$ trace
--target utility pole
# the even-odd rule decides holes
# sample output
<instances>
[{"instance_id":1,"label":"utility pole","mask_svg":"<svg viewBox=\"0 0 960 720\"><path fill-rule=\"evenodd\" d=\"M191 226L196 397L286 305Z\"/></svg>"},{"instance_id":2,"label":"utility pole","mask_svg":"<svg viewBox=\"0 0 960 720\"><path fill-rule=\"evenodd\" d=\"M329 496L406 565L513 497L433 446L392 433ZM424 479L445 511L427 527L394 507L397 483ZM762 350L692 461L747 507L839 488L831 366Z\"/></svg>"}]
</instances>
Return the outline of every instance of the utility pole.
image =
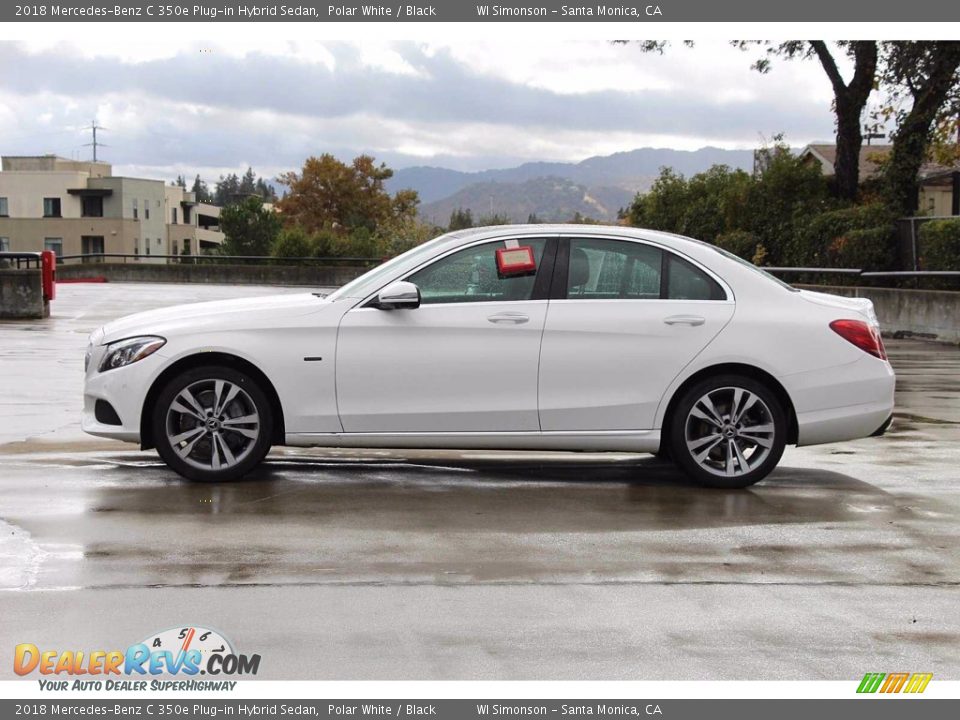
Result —
<instances>
[{"instance_id":1,"label":"utility pole","mask_svg":"<svg viewBox=\"0 0 960 720\"><path fill-rule=\"evenodd\" d=\"M93 162L98 162L98 155L97 151L98 147L109 147L104 143L98 142L97 135L97 130L107 130L107 128L98 125L95 119L91 121L90 131L92 131L92 142L84 145L87 146L92 146L93 150Z\"/></svg>"}]
</instances>

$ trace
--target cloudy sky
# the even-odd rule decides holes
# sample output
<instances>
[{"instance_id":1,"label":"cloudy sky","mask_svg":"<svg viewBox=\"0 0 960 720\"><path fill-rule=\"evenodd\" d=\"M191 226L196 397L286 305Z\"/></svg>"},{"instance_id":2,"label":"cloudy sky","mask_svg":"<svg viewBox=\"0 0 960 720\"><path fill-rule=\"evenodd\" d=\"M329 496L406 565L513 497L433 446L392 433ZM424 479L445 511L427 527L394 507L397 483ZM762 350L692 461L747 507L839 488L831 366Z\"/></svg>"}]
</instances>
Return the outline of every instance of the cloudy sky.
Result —
<instances>
[{"instance_id":1,"label":"cloudy sky","mask_svg":"<svg viewBox=\"0 0 960 720\"><path fill-rule=\"evenodd\" d=\"M529 160L580 160L586 157L648 146L693 149L707 145L751 149L781 131L793 146L833 137L829 84L816 62L780 62L764 77L748 69L757 52L743 53L722 42L699 42L693 50L676 44L662 56L600 41L458 42L317 42L266 40L260 47L178 43L168 38L161 44L97 41L95 49L61 42L0 43L0 151L4 154L56 153L66 157L89 158L89 123L94 117L104 127L102 156L124 174L168 178L199 173L208 180L251 166L266 177L299 166L307 155L329 152L345 159L365 151L395 167L426 164L469 170L508 166Z\"/></svg>"}]
</instances>

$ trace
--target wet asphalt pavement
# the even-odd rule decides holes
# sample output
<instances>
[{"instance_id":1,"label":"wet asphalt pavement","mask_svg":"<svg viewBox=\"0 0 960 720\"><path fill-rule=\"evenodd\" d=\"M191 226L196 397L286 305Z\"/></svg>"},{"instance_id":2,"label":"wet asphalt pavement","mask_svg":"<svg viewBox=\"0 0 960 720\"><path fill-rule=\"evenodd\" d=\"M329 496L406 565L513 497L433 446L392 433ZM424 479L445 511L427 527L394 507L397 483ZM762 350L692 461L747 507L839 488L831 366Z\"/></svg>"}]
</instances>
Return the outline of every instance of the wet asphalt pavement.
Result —
<instances>
[{"instance_id":1,"label":"wet asphalt pavement","mask_svg":"<svg viewBox=\"0 0 960 720\"><path fill-rule=\"evenodd\" d=\"M960 349L902 340L887 343L898 374L897 417L886 437L786 451L780 468L762 484L740 492L691 488L671 466L648 456L614 455L277 449L258 473L241 483L215 486L188 484L166 469L152 452L83 435L78 429L85 334L114 316L179 302L269 293L268 288L115 284L60 286L51 321L0 324L0 658L0 679L10 679L13 644L26 641L50 648L122 648L168 626L201 625L221 630L241 652L262 654L261 679L855 679L870 671L925 671L945 680L960 678Z\"/></svg>"}]
</instances>

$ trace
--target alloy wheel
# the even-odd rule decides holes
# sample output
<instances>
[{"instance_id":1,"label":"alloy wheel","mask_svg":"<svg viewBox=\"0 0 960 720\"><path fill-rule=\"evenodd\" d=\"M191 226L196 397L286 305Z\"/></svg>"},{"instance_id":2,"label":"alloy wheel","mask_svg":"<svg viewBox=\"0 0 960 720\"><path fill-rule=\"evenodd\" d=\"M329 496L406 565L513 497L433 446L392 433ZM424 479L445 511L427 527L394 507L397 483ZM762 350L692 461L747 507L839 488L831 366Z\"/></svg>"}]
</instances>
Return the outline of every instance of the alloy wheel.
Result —
<instances>
[{"instance_id":1,"label":"alloy wheel","mask_svg":"<svg viewBox=\"0 0 960 720\"><path fill-rule=\"evenodd\" d=\"M217 471L229 469L240 463L251 453L260 435L260 418L255 404L249 394L237 384L223 379L212 378L193 382L176 394L167 411L166 418L166 434L170 446L184 462L199 469Z\"/></svg>"},{"instance_id":2,"label":"alloy wheel","mask_svg":"<svg viewBox=\"0 0 960 720\"><path fill-rule=\"evenodd\" d=\"M745 475L763 464L774 446L776 427L772 411L759 395L743 388L730 386L712 389L699 398L690 409L684 424L684 437L687 449L693 461L704 470L712 474L725 477L735 477Z\"/></svg>"}]
</instances>

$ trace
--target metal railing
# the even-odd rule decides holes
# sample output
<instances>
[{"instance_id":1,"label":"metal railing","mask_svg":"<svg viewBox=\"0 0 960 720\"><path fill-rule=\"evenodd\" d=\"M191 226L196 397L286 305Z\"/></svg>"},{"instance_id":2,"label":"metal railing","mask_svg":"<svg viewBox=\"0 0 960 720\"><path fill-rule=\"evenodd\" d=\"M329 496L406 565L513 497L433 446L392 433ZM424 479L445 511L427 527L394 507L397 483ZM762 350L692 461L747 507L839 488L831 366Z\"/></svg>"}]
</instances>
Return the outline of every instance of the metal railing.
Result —
<instances>
[{"instance_id":1,"label":"metal railing","mask_svg":"<svg viewBox=\"0 0 960 720\"><path fill-rule=\"evenodd\" d=\"M347 265L376 266L387 258L355 257L295 257L247 256L208 254L187 255L99 253L63 255L57 257L58 265L66 265L73 261L77 264L116 262L122 264L147 262L157 260L166 260L172 264L245 265L263 264L268 265L297 265L314 266Z\"/></svg>"},{"instance_id":2,"label":"metal railing","mask_svg":"<svg viewBox=\"0 0 960 720\"><path fill-rule=\"evenodd\" d=\"M763 267L762 269L772 274L779 275L806 276L814 278L827 276L850 277L862 279L868 282L884 280L903 281L912 280L911 286L919 288L922 280L957 280L958 289L960 289L960 270L931 270L923 271L919 270L903 271L869 271L861 269L841 268L787 267Z\"/></svg>"},{"instance_id":3,"label":"metal railing","mask_svg":"<svg viewBox=\"0 0 960 720\"><path fill-rule=\"evenodd\" d=\"M17 269L41 268L41 252L0 252L0 269L8 263Z\"/></svg>"}]
</instances>

